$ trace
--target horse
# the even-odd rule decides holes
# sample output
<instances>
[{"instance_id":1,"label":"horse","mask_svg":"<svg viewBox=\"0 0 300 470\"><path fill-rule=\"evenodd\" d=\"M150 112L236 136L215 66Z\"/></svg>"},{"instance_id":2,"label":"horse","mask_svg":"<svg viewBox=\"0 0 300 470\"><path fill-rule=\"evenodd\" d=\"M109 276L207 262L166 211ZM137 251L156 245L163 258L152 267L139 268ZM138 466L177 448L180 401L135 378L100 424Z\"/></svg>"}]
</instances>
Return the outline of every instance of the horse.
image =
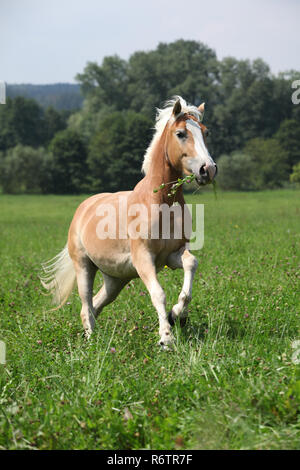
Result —
<instances>
[{"instance_id":1,"label":"horse","mask_svg":"<svg viewBox=\"0 0 300 470\"><path fill-rule=\"evenodd\" d=\"M161 212L150 212L151 206L171 206L176 205L183 209L185 203L181 184L170 199L170 185L188 175L192 175L200 186L212 182L217 172L217 167L207 148L206 138L208 130L202 123L205 102L198 107L187 104L183 98L176 96L157 111L154 135L145 154L142 169L145 175L132 190L113 193L102 193L91 196L79 205L71 223L65 248L54 258L43 265L45 275L40 279L44 288L52 294L54 303L60 308L67 300L77 279L78 292L82 303L81 318L85 333L88 339L95 327L95 321L104 307L111 303L130 280L139 277L146 286L159 320L159 343L163 349L169 349L174 340L171 328L178 318L182 326L185 323L191 298L193 280L198 263L196 258L189 250L189 238L184 234L176 238L174 232L177 221L174 214L171 223L171 235L168 239L163 236L161 228ZM173 269L181 268L184 272L183 285L176 304L167 314L165 293L159 282L157 274L165 265ZM139 223L143 222L144 233L132 234L127 227L136 220L136 213L129 210L138 206L145 208L147 217L140 218ZM113 221L115 225L112 236L106 237L99 234L99 219L103 220L103 213L110 214L106 227ZM97 294L93 297L93 287L95 276L98 270L103 274L103 285ZM151 230L154 226L159 227L157 237L151 237ZM120 204L120 199L127 204L127 214ZM185 224L182 220L178 224Z\"/></svg>"}]
</instances>

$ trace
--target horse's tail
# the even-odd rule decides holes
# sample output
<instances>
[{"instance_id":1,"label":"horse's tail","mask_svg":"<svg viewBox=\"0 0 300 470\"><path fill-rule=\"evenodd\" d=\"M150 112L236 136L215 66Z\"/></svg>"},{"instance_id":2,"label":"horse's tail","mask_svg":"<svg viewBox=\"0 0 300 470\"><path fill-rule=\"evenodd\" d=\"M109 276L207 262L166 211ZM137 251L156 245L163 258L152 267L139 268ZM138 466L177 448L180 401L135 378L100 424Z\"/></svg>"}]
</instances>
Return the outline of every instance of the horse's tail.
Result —
<instances>
[{"instance_id":1,"label":"horse's tail","mask_svg":"<svg viewBox=\"0 0 300 470\"><path fill-rule=\"evenodd\" d=\"M53 297L53 303L57 305L55 310L61 307L67 300L74 286L76 275L73 263L68 251L67 244L62 251L52 259L47 262L42 264L44 274L40 278L42 285Z\"/></svg>"}]
</instances>

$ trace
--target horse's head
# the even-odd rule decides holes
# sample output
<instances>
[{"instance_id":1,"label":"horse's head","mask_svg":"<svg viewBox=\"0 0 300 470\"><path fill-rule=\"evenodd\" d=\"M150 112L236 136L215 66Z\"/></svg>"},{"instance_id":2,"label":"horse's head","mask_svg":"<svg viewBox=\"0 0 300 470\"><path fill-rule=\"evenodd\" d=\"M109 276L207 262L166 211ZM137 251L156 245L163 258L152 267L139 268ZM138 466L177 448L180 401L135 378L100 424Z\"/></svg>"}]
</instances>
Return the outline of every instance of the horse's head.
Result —
<instances>
[{"instance_id":1,"label":"horse's head","mask_svg":"<svg viewBox=\"0 0 300 470\"><path fill-rule=\"evenodd\" d=\"M206 127L199 121L199 116L203 116L204 112L204 102L198 107L199 115L182 112L181 100L177 100L173 108L172 118L170 121L166 142L166 152L172 166L185 175L189 175L194 174L199 185L203 185L212 182L217 172L217 167L209 153L206 144L206 138L208 131Z\"/></svg>"}]
</instances>

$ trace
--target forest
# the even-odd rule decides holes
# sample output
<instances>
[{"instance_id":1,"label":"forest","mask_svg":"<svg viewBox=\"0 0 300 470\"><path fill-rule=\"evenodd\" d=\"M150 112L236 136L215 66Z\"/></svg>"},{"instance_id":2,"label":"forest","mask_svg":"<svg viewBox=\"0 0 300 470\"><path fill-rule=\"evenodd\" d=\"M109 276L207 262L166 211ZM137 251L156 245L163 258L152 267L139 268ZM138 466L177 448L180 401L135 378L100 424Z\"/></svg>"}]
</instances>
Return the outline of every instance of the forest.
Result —
<instances>
[{"instance_id":1,"label":"forest","mask_svg":"<svg viewBox=\"0 0 300 470\"><path fill-rule=\"evenodd\" d=\"M82 97L75 88L65 101L60 97L70 92L58 88L49 100L45 90L35 94L35 99L21 86L11 89L5 105L0 105L0 185L2 193L79 194L132 189L141 178L141 165L145 151L152 137L156 110L174 95L180 95L190 103L198 105L205 100L206 106L204 121L209 130L208 148L219 167L217 183L221 189L251 191L294 186L300 183L300 106L292 102L292 83L300 78L300 71L291 70L274 75L262 59L240 60L230 57L218 60L215 51L201 42L179 40L172 43L160 43L155 50L134 52L127 61L116 55L105 57L101 64L91 62L75 77Z\"/></svg>"},{"instance_id":2,"label":"forest","mask_svg":"<svg viewBox=\"0 0 300 470\"><path fill-rule=\"evenodd\" d=\"M7 84L6 91L7 97L14 98L17 96L22 96L28 98L32 98L38 102L43 108L52 107L58 110L74 110L82 107L83 97L80 91L80 84L60 83L55 83L53 84L36 85L30 84Z\"/></svg>"}]
</instances>

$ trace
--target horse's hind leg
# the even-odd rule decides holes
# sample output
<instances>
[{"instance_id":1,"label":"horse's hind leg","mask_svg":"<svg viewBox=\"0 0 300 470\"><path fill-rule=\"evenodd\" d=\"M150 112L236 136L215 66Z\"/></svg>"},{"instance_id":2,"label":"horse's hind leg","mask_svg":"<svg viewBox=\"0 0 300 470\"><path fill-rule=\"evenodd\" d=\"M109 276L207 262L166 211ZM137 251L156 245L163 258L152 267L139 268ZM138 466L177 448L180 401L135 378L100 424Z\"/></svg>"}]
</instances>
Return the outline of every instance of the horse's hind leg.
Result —
<instances>
[{"instance_id":1,"label":"horse's hind leg","mask_svg":"<svg viewBox=\"0 0 300 470\"><path fill-rule=\"evenodd\" d=\"M178 303L175 305L173 307L169 314L168 318L171 325L173 325L175 321L179 316L180 320L180 325L183 326L185 325L188 314L188 306L191 300L193 279L198 265L198 262L194 255L193 255L186 249L182 249L178 251L170 254L167 260L167 265L173 269L179 268L183 268L184 272L184 280L182 289L178 298Z\"/></svg>"},{"instance_id":2,"label":"horse's hind leg","mask_svg":"<svg viewBox=\"0 0 300 470\"><path fill-rule=\"evenodd\" d=\"M79 295L81 299L82 303L81 316L82 323L87 337L90 337L95 325L95 311L93 307L92 297L93 295L93 285L95 276L97 269L95 265L87 258L82 259L84 260L74 262L76 273L78 288Z\"/></svg>"},{"instance_id":3,"label":"horse's hind leg","mask_svg":"<svg viewBox=\"0 0 300 470\"><path fill-rule=\"evenodd\" d=\"M99 315L103 308L114 300L123 288L128 282L117 278L112 277L106 274L102 273L103 275L104 283L99 291L93 298L93 306L95 313L95 318Z\"/></svg>"}]
</instances>

